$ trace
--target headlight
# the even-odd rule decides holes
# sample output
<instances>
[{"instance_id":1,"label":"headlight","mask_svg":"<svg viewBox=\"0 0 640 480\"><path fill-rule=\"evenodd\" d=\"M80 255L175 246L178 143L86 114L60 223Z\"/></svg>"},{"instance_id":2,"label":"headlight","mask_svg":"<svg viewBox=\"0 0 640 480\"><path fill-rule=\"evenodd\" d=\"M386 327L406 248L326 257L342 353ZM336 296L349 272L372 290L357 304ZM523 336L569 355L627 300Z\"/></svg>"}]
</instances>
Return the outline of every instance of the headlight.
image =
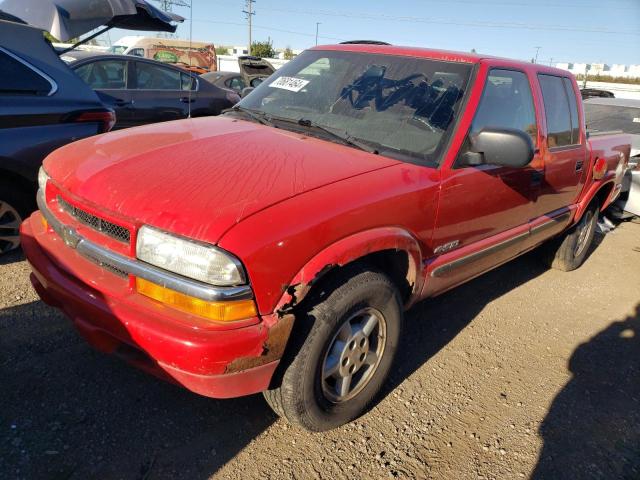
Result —
<instances>
[{"instance_id":1,"label":"headlight","mask_svg":"<svg viewBox=\"0 0 640 480\"><path fill-rule=\"evenodd\" d=\"M46 185L50 178L42 166L41 166L38 172L38 185L40 190L44 193L46 189Z\"/></svg>"},{"instance_id":2,"label":"headlight","mask_svg":"<svg viewBox=\"0 0 640 480\"><path fill-rule=\"evenodd\" d=\"M218 286L229 286L245 284L246 280L243 269L239 261L228 253L216 247L189 240L183 239L144 225L138 232L136 250L137 258L150 264L181 275L210 284Z\"/></svg>"}]
</instances>

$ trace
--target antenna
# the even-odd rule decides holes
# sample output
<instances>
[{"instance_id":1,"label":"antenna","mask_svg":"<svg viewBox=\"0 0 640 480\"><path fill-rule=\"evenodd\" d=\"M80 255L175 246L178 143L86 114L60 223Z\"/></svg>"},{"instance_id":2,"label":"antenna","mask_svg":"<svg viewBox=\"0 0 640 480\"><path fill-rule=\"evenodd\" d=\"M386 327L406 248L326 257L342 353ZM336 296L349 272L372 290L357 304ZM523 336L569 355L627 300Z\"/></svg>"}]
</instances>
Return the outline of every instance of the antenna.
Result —
<instances>
[{"instance_id":1,"label":"antenna","mask_svg":"<svg viewBox=\"0 0 640 480\"><path fill-rule=\"evenodd\" d=\"M253 5L257 0L246 0L246 10L243 10L246 16L248 21L249 37L248 54L251 55L252 39L252 17L255 16L255 12L253 10Z\"/></svg>"},{"instance_id":2,"label":"antenna","mask_svg":"<svg viewBox=\"0 0 640 480\"><path fill-rule=\"evenodd\" d=\"M188 58L189 68L192 67L191 57L192 53L193 7L192 9L193 0L186 1L184 0L153 0L158 3L159 3L162 10L166 12L171 12L174 5L175 6L186 7L190 8L189 25L189 41ZM190 69L189 72L189 77L191 81L189 85L188 96L188 118L191 118L192 98L192 92L194 79Z\"/></svg>"}]
</instances>

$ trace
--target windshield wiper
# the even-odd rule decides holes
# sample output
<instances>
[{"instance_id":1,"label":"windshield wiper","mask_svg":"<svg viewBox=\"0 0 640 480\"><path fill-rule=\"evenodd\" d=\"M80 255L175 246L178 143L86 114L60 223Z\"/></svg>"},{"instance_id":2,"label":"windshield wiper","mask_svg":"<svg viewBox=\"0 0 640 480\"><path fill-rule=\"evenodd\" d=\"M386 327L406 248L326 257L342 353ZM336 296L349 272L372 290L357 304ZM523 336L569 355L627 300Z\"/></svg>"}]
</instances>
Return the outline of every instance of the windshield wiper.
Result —
<instances>
[{"instance_id":1,"label":"windshield wiper","mask_svg":"<svg viewBox=\"0 0 640 480\"><path fill-rule=\"evenodd\" d=\"M318 130L340 141L345 144L370 153L378 155L379 153L378 149L362 142L349 135L347 131L337 131L318 124L314 124L311 120L302 118L297 121L298 125L308 128Z\"/></svg>"},{"instance_id":2,"label":"windshield wiper","mask_svg":"<svg viewBox=\"0 0 640 480\"><path fill-rule=\"evenodd\" d=\"M270 127L277 128L270 120L269 116L265 113L260 111L253 110L242 107L238 105L234 105L230 110L232 112L237 112L242 113L259 123Z\"/></svg>"}]
</instances>

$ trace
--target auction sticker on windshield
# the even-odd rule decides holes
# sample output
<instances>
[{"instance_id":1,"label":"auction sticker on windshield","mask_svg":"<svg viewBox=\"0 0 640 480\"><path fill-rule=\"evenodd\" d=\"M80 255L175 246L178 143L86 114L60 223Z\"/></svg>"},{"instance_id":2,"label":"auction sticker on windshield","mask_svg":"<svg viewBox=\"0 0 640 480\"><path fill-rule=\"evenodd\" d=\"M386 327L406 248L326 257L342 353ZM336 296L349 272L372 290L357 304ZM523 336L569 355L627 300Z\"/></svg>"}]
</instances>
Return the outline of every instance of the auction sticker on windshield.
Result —
<instances>
[{"instance_id":1,"label":"auction sticker on windshield","mask_svg":"<svg viewBox=\"0 0 640 480\"><path fill-rule=\"evenodd\" d=\"M309 82L308 80L301 79L293 77L288 77L284 76L280 77L270 84L268 85L273 88L277 88L291 91L298 92L304 88Z\"/></svg>"}]
</instances>

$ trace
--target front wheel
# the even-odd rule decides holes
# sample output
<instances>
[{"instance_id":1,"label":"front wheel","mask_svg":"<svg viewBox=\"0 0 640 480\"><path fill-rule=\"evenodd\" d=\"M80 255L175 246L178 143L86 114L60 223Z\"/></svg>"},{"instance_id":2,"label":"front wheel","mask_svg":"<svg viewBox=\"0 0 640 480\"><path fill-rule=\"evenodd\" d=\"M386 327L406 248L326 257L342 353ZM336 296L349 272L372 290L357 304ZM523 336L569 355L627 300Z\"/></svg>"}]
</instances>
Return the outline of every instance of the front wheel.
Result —
<instances>
[{"instance_id":1,"label":"front wheel","mask_svg":"<svg viewBox=\"0 0 640 480\"><path fill-rule=\"evenodd\" d=\"M560 238L551 241L542 247L543 257L544 261L551 267L563 271L571 271L577 269L585 260L593 240L597 225L599 213L599 205L595 201L584 214L577 224Z\"/></svg>"},{"instance_id":2,"label":"front wheel","mask_svg":"<svg viewBox=\"0 0 640 480\"><path fill-rule=\"evenodd\" d=\"M280 416L311 431L323 431L340 426L360 416L369 406L387 378L399 341L403 316L398 290L384 274L372 270L346 269L344 275L326 284L318 298L304 311L297 314L292 341L293 352L283 360L285 369L280 386L264 393L267 402Z\"/></svg>"}]
</instances>

